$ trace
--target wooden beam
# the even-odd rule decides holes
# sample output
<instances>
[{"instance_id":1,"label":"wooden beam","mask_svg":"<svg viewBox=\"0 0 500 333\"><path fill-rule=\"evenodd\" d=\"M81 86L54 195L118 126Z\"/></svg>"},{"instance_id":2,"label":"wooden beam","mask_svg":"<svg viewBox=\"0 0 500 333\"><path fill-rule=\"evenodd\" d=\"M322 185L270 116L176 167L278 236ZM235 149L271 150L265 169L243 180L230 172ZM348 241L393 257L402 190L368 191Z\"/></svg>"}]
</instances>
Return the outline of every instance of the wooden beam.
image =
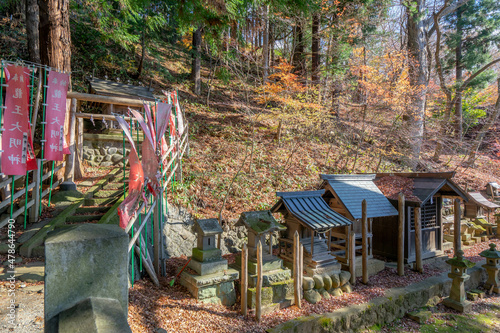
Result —
<instances>
[{"instance_id":1,"label":"wooden beam","mask_svg":"<svg viewBox=\"0 0 500 333\"><path fill-rule=\"evenodd\" d=\"M67 98L74 98L81 101L85 101L101 103L111 104L134 107L143 107L143 102L137 99L132 99L120 97L105 96L101 95L81 93L72 91L67 93Z\"/></svg>"},{"instance_id":2,"label":"wooden beam","mask_svg":"<svg viewBox=\"0 0 500 333\"><path fill-rule=\"evenodd\" d=\"M241 266L241 307L242 315L246 316L247 314L247 300L248 278L248 251L247 244L244 244L243 247L242 251Z\"/></svg>"},{"instance_id":3,"label":"wooden beam","mask_svg":"<svg viewBox=\"0 0 500 333\"><path fill-rule=\"evenodd\" d=\"M66 164L65 169L64 180L74 182L75 155L76 153L75 139L76 123L76 117L77 101L73 98L71 101L71 113L69 129L70 133L69 146L70 154L66 158Z\"/></svg>"},{"instance_id":4,"label":"wooden beam","mask_svg":"<svg viewBox=\"0 0 500 333\"><path fill-rule=\"evenodd\" d=\"M421 235L422 237L421 230L421 208L419 207L415 207L414 209L415 239L415 254L416 258L415 267L416 271L420 272L421 273L423 272L422 259L422 240Z\"/></svg>"},{"instance_id":5,"label":"wooden beam","mask_svg":"<svg viewBox=\"0 0 500 333\"><path fill-rule=\"evenodd\" d=\"M405 198L403 193L400 193L398 197L398 209L399 213L398 226L398 247L397 268L397 272L399 276L404 276L404 234L405 212Z\"/></svg>"},{"instance_id":6,"label":"wooden beam","mask_svg":"<svg viewBox=\"0 0 500 333\"><path fill-rule=\"evenodd\" d=\"M349 236L349 264L350 273L351 275L350 282L354 287L356 280L356 275L355 268L356 264L355 253L355 233L354 231L350 231Z\"/></svg>"},{"instance_id":7,"label":"wooden beam","mask_svg":"<svg viewBox=\"0 0 500 333\"><path fill-rule=\"evenodd\" d=\"M362 202L362 280L363 284L367 284L368 282L368 252L367 254L368 249L367 248L368 244L367 235L368 231L367 229L368 225L367 212L367 203L365 198Z\"/></svg>"},{"instance_id":8,"label":"wooden beam","mask_svg":"<svg viewBox=\"0 0 500 333\"><path fill-rule=\"evenodd\" d=\"M311 256L313 256L314 248L314 230L311 230L312 235L311 238Z\"/></svg>"},{"instance_id":9,"label":"wooden beam","mask_svg":"<svg viewBox=\"0 0 500 333\"><path fill-rule=\"evenodd\" d=\"M301 304L300 300L302 299L302 293L303 287L302 289L303 277L303 273L304 269L303 264L303 257L304 247L303 245L299 243L300 244L299 259L299 300L298 307L301 308Z\"/></svg>"},{"instance_id":10,"label":"wooden beam","mask_svg":"<svg viewBox=\"0 0 500 333\"><path fill-rule=\"evenodd\" d=\"M461 212L460 201L459 199L455 199L454 204L454 247L455 257L457 257L457 254L460 249L461 251ZM498 230L497 228L497 232L498 234Z\"/></svg>"},{"instance_id":11,"label":"wooden beam","mask_svg":"<svg viewBox=\"0 0 500 333\"><path fill-rule=\"evenodd\" d=\"M300 285L301 287L300 278L300 248L299 250L300 242L299 235L297 231L296 230L294 234L293 251L293 268L294 290L294 300L296 305L300 308Z\"/></svg>"}]
</instances>

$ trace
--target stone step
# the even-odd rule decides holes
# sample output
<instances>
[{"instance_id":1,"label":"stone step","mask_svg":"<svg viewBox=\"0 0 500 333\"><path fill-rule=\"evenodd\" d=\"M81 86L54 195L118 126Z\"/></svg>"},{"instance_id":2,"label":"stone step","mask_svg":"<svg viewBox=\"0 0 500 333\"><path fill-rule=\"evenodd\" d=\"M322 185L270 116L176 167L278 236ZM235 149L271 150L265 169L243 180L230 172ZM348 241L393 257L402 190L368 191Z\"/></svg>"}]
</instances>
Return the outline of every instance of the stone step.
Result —
<instances>
[{"instance_id":1,"label":"stone step","mask_svg":"<svg viewBox=\"0 0 500 333\"><path fill-rule=\"evenodd\" d=\"M91 221L97 221L101 219L101 217L105 214L100 214L98 215L76 215L70 216L66 219L66 223L84 222Z\"/></svg>"},{"instance_id":2,"label":"stone step","mask_svg":"<svg viewBox=\"0 0 500 333\"><path fill-rule=\"evenodd\" d=\"M93 206L110 205L114 203L118 198L119 197L113 197L109 198L91 198L85 199L84 205L87 206Z\"/></svg>"},{"instance_id":3,"label":"stone step","mask_svg":"<svg viewBox=\"0 0 500 333\"><path fill-rule=\"evenodd\" d=\"M83 213L89 213L93 212L98 213L105 213L113 206L109 205L106 205L108 206L90 207L81 207L76 210L76 215L80 215Z\"/></svg>"},{"instance_id":4,"label":"stone step","mask_svg":"<svg viewBox=\"0 0 500 333\"><path fill-rule=\"evenodd\" d=\"M112 182L114 183L109 183L102 188L105 190L123 190L124 185L122 181L121 183L116 182Z\"/></svg>"},{"instance_id":5,"label":"stone step","mask_svg":"<svg viewBox=\"0 0 500 333\"><path fill-rule=\"evenodd\" d=\"M101 190L95 193L94 192L94 197L97 198L106 198L117 197L123 195L123 187L122 189L116 190Z\"/></svg>"}]
</instances>

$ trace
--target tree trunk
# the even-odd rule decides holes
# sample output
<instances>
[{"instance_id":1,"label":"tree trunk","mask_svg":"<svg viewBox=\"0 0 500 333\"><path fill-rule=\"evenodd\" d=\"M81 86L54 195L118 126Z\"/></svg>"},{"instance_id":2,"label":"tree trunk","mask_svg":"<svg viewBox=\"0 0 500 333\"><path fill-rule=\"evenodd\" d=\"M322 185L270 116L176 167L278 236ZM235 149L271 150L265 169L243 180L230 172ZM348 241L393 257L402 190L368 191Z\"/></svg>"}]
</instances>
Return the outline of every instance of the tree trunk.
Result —
<instances>
[{"instance_id":1,"label":"tree trunk","mask_svg":"<svg viewBox=\"0 0 500 333\"><path fill-rule=\"evenodd\" d=\"M472 166L475 160L477 152L479 149L484 138L486 134L500 116L500 79L498 79L497 84L498 97L496 102L495 107L488 120L483 126L479 132L476 138L475 142L472 146L467 162L467 165Z\"/></svg>"},{"instance_id":2,"label":"tree trunk","mask_svg":"<svg viewBox=\"0 0 500 333\"><path fill-rule=\"evenodd\" d=\"M462 26L462 21L461 19L462 15L463 7L459 7L457 10L457 24L456 28L457 30L458 42L456 48L456 81L457 87L462 84L462 35L463 31ZM455 119L456 137L461 141L462 137L463 127L462 125L463 121L462 98L462 92L459 88L456 92L455 113Z\"/></svg>"},{"instance_id":3,"label":"tree trunk","mask_svg":"<svg viewBox=\"0 0 500 333\"><path fill-rule=\"evenodd\" d=\"M303 54L304 50L303 39L303 35L302 22L299 17L296 22L294 33L294 41L292 53L292 64L294 67L294 72L298 74L298 75L302 75L303 68L302 63Z\"/></svg>"},{"instance_id":4,"label":"tree trunk","mask_svg":"<svg viewBox=\"0 0 500 333\"><path fill-rule=\"evenodd\" d=\"M319 72L320 56L319 51L320 43L321 39L319 35L320 15L318 14L313 14L312 31L312 42L311 49L312 53L311 72L311 76L312 84L314 85L319 83Z\"/></svg>"},{"instance_id":5,"label":"tree trunk","mask_svg":"<svg viewBox=\"0 0 500 333\"><path fill-rule=\"evenodd\" d=\"M29 60L35 63L40 63L39 28L39 8L37 0L25 0L26 14L26 29Z\"/></svg>"},{"instance_id":6,"label":"tree trunk","mask_svg":"<svg viewBox=\"0 0 500 333\"><path fill-rule=\"evenodd\" d=\"M142 73L143 68L143 64L145 56L145 49L146 51L145 42L145 33L146 32L142 31L141 42L142 51L141 52L141 57L137 71L137 76L140 77Z\"/></svg>"},{"instance_id":7,"label":"tree trunk","mask_svg":"<svg viewBox=\"0 0 500 333\"><path fill-rule=\"evenodd\" d=\"M71 72L71 40L69 18L69 0L39 0L39 25L40 55L41 63L60 71Z\"/></svg>"},{"instance_id":8,"label":"tree trunk","mask_svg":"<svg viewBox=\"0 0 500 333\"><path fill-rule=\"evenodd\" d=\"M425 12L424 4L424 0L416 0L417 11L413 13L409 8L407 8L408 24L407 22L408 50L412 59L409 66L410 88L413 94L411 104L407 115L409 143L411 148L409 164L414 171L417 166L420 154L423 138L423 130L427 89L428 88L427 61L428 63L426 48L426 33L423 20L419 17Z\"/></svg>"},{"instance_id":9,"label":"tree trunk","mask_svg":"<svg viewBox=\"0 0 500 333\"><path fill-rule=\"evenodd\" d=\"M192 63L191 78L194 83L194 92L197 96L201 94L201 79L200 75L201 59L201 42L202 28L198 26L198 29L193 32L192 51Z\"/></svg>"},{"instance_id":10,"label":"tree trunk","mask_svg":"<svg viewBox=\"0 0 500 333\"><path fill-rule=\"evenodd\" d=\"M267 82L268 73L269 67L269 16L268 18L269 12L269 5L266 5L264 9L264 24L263 45L263 79L264 83Z\"/></svg>"},{"instance_id":11,"label":"tree trunk","mask_svg":"<svg viewBox=\"0 0 500 333\"><path fill-rule=\"evenodd\" d=\"M270 24L270 38L271 42L270 51L271 55L270 56L270 66L274 66L275 60L275 41L274 30L274 26Z\"/></svg>"}]
</instances>

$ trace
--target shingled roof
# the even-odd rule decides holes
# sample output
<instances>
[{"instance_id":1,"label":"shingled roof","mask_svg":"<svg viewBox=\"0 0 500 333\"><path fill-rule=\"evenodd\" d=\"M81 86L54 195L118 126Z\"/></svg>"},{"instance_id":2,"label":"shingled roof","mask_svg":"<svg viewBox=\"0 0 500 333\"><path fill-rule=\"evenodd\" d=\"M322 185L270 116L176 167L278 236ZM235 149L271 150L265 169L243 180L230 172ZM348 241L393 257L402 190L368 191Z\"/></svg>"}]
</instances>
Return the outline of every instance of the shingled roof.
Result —
<instances>
[{"instance_id":1,"label":"shingled roof","mask_svg":"<svg viewBox=\"0 0 500 333\"><path fill-rule=\"evenodd\" d=\"M319 176L324 180L322 187L327 187L327 183L334 192L333 194L342 203L353 219L358 219L362 218L362 202L365 198L367 202L367 217L370 218L398 215L398 212L375 184L372 180L376 179L374 174L355 175L329 175L323 174Z\"/></svg>"},{"instance_id":2,"label":"shingled roof","mask_svg":"<svg viewBox=\"0 0 500 333\"><path fill-rule=\"evenodd\" d=\"M283 211L285 209L292 215L308 227L316 231L321 230L326 230L335 227L351 225L353 222L331 209L326 203L322 197L325 191L323 190L319 190L317 191L281 192L277 192L276 195L281 198L275 206L270 210L273 212Z\"/></svg>"},{"instance_id":3,"label":"shingled roof","mask_svg":"<svg viewBox=\"0 0 500 333\"><path fill-rule=\"evenodd\" d=\"M481 193L477 192L469 192L468 195L472 201L473 202L478 205L484 208L493 210L499 208L500 208L500 205L493 203L485 198Z\"/></svg>"}]
</instances>

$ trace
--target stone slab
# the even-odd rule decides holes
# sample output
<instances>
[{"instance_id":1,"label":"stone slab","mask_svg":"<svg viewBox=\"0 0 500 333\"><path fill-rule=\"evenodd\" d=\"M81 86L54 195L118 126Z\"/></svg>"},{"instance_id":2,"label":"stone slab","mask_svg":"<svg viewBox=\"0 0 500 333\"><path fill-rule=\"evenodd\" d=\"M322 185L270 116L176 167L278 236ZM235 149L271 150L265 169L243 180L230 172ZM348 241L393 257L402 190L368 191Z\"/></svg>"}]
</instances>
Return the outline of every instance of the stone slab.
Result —
<instances>
[{"instance_id":1,"label":"stone slab","mask_svg":"<svg viewBox=\"0 0 500 333\"><path fill-rule=\"evenodd\" d=\"M386 264L384 261L372 258L368 258L368 276L372 276L375 275L384 269ZM361 277L362 275L362 262L361 257L356 257L356 267L355 271L356 273L356 277ZM349 267L346 265L342 265L342 269L348 271Z\"/></svg>"},{"instance_id":2,"label":"stone slab","mask_svg":"<svg viewBox=\"0 0 500 333\"><path fill-rule=\"evenodd\" d=\"M196 299L205 303L211 303L220 304L228 306L233 305L236 301L236 294L234 288L234 280L238 279L239 275L238 271L232 269L228 269L223 273L219 273L202 276L198 276L183 272L180 281L181 285L185 286L188 290Z\"/></svg>"},{"instance_id":3,"label":"stone slab","mask_svg":"<svg viewBox=\"0 0 500 333\"><path fill-rule=\"evenodd\" d=\"M193 248L192 251L192 255L193 259L198 261L201 262L205 262L218 261L222 259L222 252L221 250L216 248L207 250L201 250L197 248Z\"/></svg>"},{"instance_id":4,"label":"stone slab","mask_svg":"<svg viewBox=\"0 0 500 333\"><path fill-rule=\"evenodd\" d=\"M97 333L130 333L132 332L127 322L127 317L124 312L119 301L115 299L90 297L82 301L71 308L59 314L59 325L58 332L74 332Z\"/></svg>"},{"instance_id":5,"label":"stone slab","mask_svg":"<svg viewBox=\"0 0 500 333\"><path fill-rule=\"evenodd\" d=\"M119 226L111 225L84 224L51 232L45 243L45 266L46 270L45 283L45 321L70 308L89 297L112 298L119 301L126 317L128 310L128 247L129 237Z\"/></svg>"},{"instance_id":6,"label":"stone slab","mask_svg":"<svg viewBox=\"0 0 500 333\"><path fill-rule=\"evenodd\" d=\"M287 269L279 269L263 273L263 286L266 287L270 286L275 283L286 281L292 278L291 270ZM257 283L257 274L253 274L248 276L248 287L252 288L256 287Z\"/></svg>"},{"instance_id":7,"label":"stone slab","mask_svg":"<svg viewBox=\"0 0 500 333\"><path fill-rule=\"evenodd\" d=\"M206 262L202 262L193 259L189 262L188 267L196 271L198 274L202 276L217 273L222 272L228 268L228 261L225 259L220 260L216 261Z\"/></svg>"},{"instance_id":8,"label":"stone slab","mask_svg":"<svg viewBox=\"0 0 500 333\"><path fill-rule=\"evenodd\" d=\"M204 276L198 275L193 275L188 273L184 271L181 275L181 284L186 283L193 286L200 287L207 286L229 281L233 281L239 278L239 272L232 268L228 268L223 272L211 274L203 275Z\"/></svg>"},{"instance_id":9,"label":"stone slab","mask_svg":"<svg viewBox=\"0 0 500 333\"><path fill-rule=\"evenodd\" d=\"M423 309L415 311L409 312L406 315L411 319L419 324L424 324L431 318L432 314L432 312L427 309Z\"/></svg>"},{"instance_id":10,"label":"stone slab","mask_svg":"<svg viewBox=\"0 0 500 333\"><path fill-rule=\"evenodd\" d=\"M443 304L448 307L452 308L460 312L465 312L469 311L472 305L472 303L468 301L464 300L463 302L458 302L448 297L443 300Z\"/></svg>"}]
</instances>

